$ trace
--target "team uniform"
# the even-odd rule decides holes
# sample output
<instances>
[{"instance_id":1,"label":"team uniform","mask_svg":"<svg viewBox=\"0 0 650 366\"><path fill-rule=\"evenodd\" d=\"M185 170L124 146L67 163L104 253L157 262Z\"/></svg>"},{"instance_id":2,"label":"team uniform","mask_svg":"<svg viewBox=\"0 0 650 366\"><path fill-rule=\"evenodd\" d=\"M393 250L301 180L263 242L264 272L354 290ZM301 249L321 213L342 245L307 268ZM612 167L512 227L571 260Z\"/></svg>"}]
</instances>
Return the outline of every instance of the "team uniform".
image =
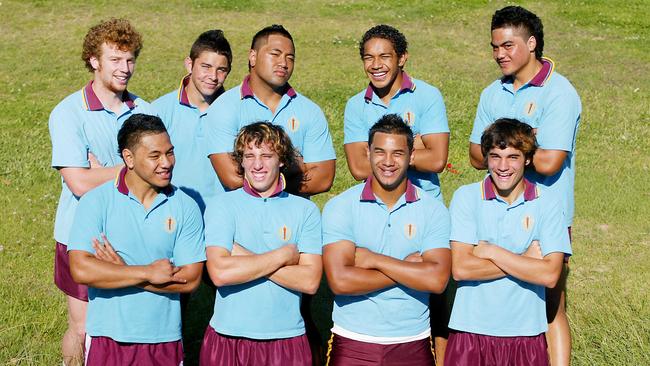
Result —
<instances>
[{"instance_id":1,"label":"team uniform","mask_svg":"<svg viewBox=\"0 0 650 366\"><path fill-rule=\"evenodd\" d=\"M182 80L178 89L159 98L153 102L152 106L165 125L173 145L176 160L172 180L173 184L195 199L202 212L205 210L205 200L225 191L223 187L219 181L207 156L206 146L207 145L205 119L207 112L202 112L190 103L185 88L190 81L189 75ZM217 93L222 94L223 90Z\"/></svg>"},{"instance_id":2,"label":"team uniform","mask_svg":"<svg viewBox=\"0 0 650 366\"><path fill-rule=\"evenodd\" d=\"M323 113L317 105L290 87L284 95L274 113L258 99L254 95L249 85L249 76L247 76L240 85L229 90L223 94L208 108L206 119L207 154L228 153L233 152L233 143L241 127L260 121L267 121L275 125L282 126L296 148L302 155L304 163L310 163L336 159L327 122Z\"/></svg>"},{"instance_id":3,"label":"team uniform","mask_svg":"<svg viewBox=\"0 0 650 366\"><path fill-rule=\"evenodd\" d=\"M508 275L500 279L481 281L458 281L457 289L449 326L452 330L446 350L445 364L452 365L548 365L546 345L544 334L548 328L546 315L544 286L528 283ZM524 253L534 239L539 241L542 255L559 252L571 255L571 248L561 203L548 189L525 179L525 190L513 203L509 204L496 195L492 179L488 175L483 181L463 186L456 191L450 204L451 224L451 240L476 246L480 240L487 241L517 254Z\"/></svg>"},{"instance_id":4,"label":"team uniform","mask_svg":"<svg viewBox=\"0 0 650 366\"><path fill-rule=\"evenodd\" d=\"M367 142L369 129L384 115L394 113L400 115L411 128L414 134L424 135L438 133L449 133L446 111L442 96L438 89L422 81L410 78L406 72L402 72L403 81L400 90L392 97L388 106L376 95L370 85L363 91L349 99L346 105L344 116L344 143ZM432 194L442 200L439 179L437 173L430 173L420 172L410 169L407 176L415 185Z\"/></svg>"},{"instance_id":5,"label":"team uniform","mask_svg":"<svg viewBox=\"0 0 650 366\"><path fill-rule=\"evenodd\" d=\"M92 89L92 80L83 89L68 96L53 109L49 121L49 128L52 145L52 159L51 166L55 168L64 168L68 167L89 168L88 153L92 153L106 167L122 164L122 159L118 151L117 134L124 121L134 113L150 113L150 106L140 98L126 91L123 94L123 105L121 111L117 114L105 108ZM66 245L68 240L79 198L74 196L62 177L62 189L59 200L54 227L54 237L56 241L54 280L56 285L65 293L80 300L88 301L87 288L74 282L70 274Z\"/></svg>"},{"instance_id":6,"label":"team uniform","mask_svg":"<svg viewBox=\"0 0 650 366\"><path fill-rule=\"evenodd\" d=\"M329 362L333 365L353 363L363 365L389 364L398 360L410 365L419 364L431 365L433 361L430 339L429 308L429 293L414 290L402 285L397 285L358 296L336 295L334 300L332 337L330 341ZM447 210L441 202L408 181L406 191L391 210L372 192L372 176L364 183L356 185L329 201L323 211L323 241L324 245L346 240L374 252L395 258L402 259L415 252L423 253L430 249L449 248L449 216Z\"/></svg>"},{"instance_id":7,"label":"team uniform","mask_svg":"<svg viewBox=\"0 0 650 366\"><path fill-rule=\"evenodd\" d=\"M203 341L200 358L200 365L311 365L311 353L305 331L305 325L300 313L301 293L281 286L265 277L247 283L218 287L213 315ZM242 188L222 194L209 202L205 213L206 231L206 246L217 246L232 251L234 241L253 253L261 254L291 243L296 244L300 253L321 255L322 247L320 214L316 205L309 200L284 192L285 181L282 175L274 194L267 198L260 197L245 180Z\"/></svg>"},{"instance_id":8,"label":"team uniform","mask_svg":"<svg viewBox=\"0 0 650 366\"><path fill-rule=\"evenodd\" d=\"M95 254L91 240L105 233L111 244L127 265L147 265L159 259L168 258L177 266L181 266L205 261L205 247L203 241L203 220L197 205L189 196L171 185L157 195L147 210L129 190L124 178L127 171L124 167L115 182L108 182L85 194L80 201L70 235L68 251L79 250ZM178 365L182 363L181 320L179 293L158 293L132 286L123 288L111 289L88 288L89 300L86 324L87 338L87 365L120 365L133 364Z\"/></svg>"},{"instance_id":9,"label":"team uniform","mask_svg":"<svg viewBox=\"0 0 650 366\"><path fill-rule=\"evenodd\" d=\"M549 188L552 194L557 196L560 201L564 203L564 210L566 217L566 227L571 227L574 214L575 147L576 138L581 117L581 103L578 94L567 79L554 71L555 66L552 60L543 57L542 68L536 76L516 91L513 88L513 77L504 77L495 81L482 92L472 132L469 141L480 145L481 134L487 127L499 118L514 118L537 129L536 139L541 149L562 150L567 152L567 156L560 171L552 176L545 176L532 171L526 171L526 178Z\"/></svg>"}]
</instances>

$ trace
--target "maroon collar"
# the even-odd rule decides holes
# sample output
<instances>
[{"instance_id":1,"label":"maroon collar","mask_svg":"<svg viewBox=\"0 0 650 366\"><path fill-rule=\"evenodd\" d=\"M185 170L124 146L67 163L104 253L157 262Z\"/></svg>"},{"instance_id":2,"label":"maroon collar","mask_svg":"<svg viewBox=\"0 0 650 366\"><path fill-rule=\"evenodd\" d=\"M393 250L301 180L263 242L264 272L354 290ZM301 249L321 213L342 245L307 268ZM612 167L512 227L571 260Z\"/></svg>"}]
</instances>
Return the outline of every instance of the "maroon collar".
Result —
<instances>
[{"instance_id":1,"label":"maroon collar","mask_svg":"<svg viewBox=\"0 0 650 366\"><path fill-rule=\"evenodd\" d=\"M97 96L92 88L93 80L92 80L83 88L83 97L86 109L90 111L99 111L105 109L99 98ZM129 109L135 108L135 103L130 93L126 89L122 94L122 102L126 104Z\"/></svg>"},{"instance_id":2,"label":"maroon collar","mask_svg":"<svg viewBox=\"0 0 650 366\"><path fill-rule=\"evenodd\" d=\"M254 98L254 94L253 91L250 86L250 74L246 76L242 82L240 91L241 93L241 99L248 98ZM290 98L294 98L298 95L297 94L290 84L287 83L288 88L286 92L286 96L287 94Z\"/></svg>"},{"instance_id":3,"label":"maroon collar","mask_svg":"<svg viewBox=\"0 0 650 366\"><path fill-rule=\"evenodd\" d=\"M528 83L528 85L538 87L542 87L550 77L554 71L555 66L553 60L546 58L541 58L542 67L540 70ZM512 76L504 76L501 80L501 84L508 83L512 83L514 79Z\"/></svg>"},{"instance_id":4,"label":"maroon collar","mask_svg":"<svg viewBox=\"0 0 650 366\"><path fill-rule=\"evenodd\" d=\"M372 184L373 176L369 176L366 181L360 197L360 201L375 201L377 200L372 188ZM416 188L408 178L407 183L405 195L405 202L410 203L417 201L419 198L418 193Z\"/></svg>"},{"instance_id":5,"label":"maroon collar","mask_svg":"<svg viewBox=\"0 0 650 366\"><path fill-rule=\"evenodd\" d=\"M491 200L497 198L495 187L489 174L484 180L482 184L483 198L485 200ZM530 201L535 199L539 196L537 190L536 183L532 182L525 178L524 179L524 201Z\"/></svg>"},{"instance_id":6,"label":"maroon collar","mask_svg":"<svg viewBox=\"0 0 650 366\"><path fill-rule=\"evenodd\" d=\"M404 71L402 71L402 83L400 89L397 94L408 91L414 91L416 86L408 74ZM365 93L364 98L367 102L371 102L374 91L372 87L372 83L369 83Z\"/></svg>"},{"instance_id":7,"label":"maroon collar","mask_svg":"<svg viewBox=\"0 0 650 366\"><path fill-rule=\"evenodd\" d=\"M269 198L274 197L279 195L283 192L286 187L286 182L283 174L281 172L279 176L278 182L274 191ZM260 198L261 196L250 184L244 176L243 185L243 190L251 196Z\"/></svg>"},{"instance_id":8,"label":"maroon collar","mask_svg":"<svg viewBox=\"0 0 650 366\"><path fill-rule=\"evenodd\" d=\"M121 170L117 176L115 182L115 186L119 192L126 196L130 195L129 194L129 189L126 183L125 178L127 172L127 168L125 165ZM161 192L168 196L173 192L173 187L170 183L169 185L161 190Z\"/></svg>"}]
</instances>

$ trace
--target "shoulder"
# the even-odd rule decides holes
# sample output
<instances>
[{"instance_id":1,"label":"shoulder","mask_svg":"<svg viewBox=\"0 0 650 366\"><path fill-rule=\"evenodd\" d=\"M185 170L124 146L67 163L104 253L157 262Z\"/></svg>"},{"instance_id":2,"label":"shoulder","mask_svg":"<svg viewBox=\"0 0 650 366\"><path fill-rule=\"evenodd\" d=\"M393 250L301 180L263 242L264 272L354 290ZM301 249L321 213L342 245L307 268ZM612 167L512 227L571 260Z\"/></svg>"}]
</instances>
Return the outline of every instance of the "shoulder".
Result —
<instances>
[{"instance_id":1,"label":"shoulder","mask_svg":"<svg viewBox=\"0 0 650 366\"><path fill-rule=\"evenodd\" d=\"M237 101L241 101L241 84L240 84L226 91L217 98L212 105L219 105L230 104Z\"/></svg>"},{"instance_id":2,"label":"shoulder","mask_svg":"<svg viewBox=\"0 0 650 366\"><path fill-rule=\"evenodd\" d=\"M328 210L339 208L350 208L351 203L359 202L365 183L362 182L348 189L334 197L329 200L324 207L323 211Z\"/></svg>"},{"instance_id":3,"label":"shoulder","mask_svg":"<svg viewBox=\"0 0 650 366\"><path fill-rule=\"evenodd\" d=\"M114 193L117 191L115 187L115 180L113 179L94 188L87 192L81 197L79 201L79 205L85 205L104 206L107 201L110 200Z\"/></svg>"},{"instance_id":4,"label":"shoulder","mask_svg":"<svg viewBox=\"0 0 650 366\"><path fill-rule=\"evenodd\" d=\"M452 199L452 203L462 201L466 202L469 201L477 201L482 199L483 195L482 189L483 181L479 181L459 187L454 193Z\"/></svg>"},{"instance_id":5,"label":"shoulder","mask_svg":"<svg viewBox=\"0 0 650 366\"><path fill-rule=\"evenodd\" d=\"M152 106L158 110L163 109L169 106L173 106L174 102L178 102L178 90L174 90L158 98L151 103Z\"/></svg>"},{"instance_id":6,"label":"shoulder","mask_svg":"<svg viewBox=\"0 0 650 366\"><path fill-rule=\"evenodd\" d=\"M568 96L573 96L578 98L578 94L574 87L569 80L560 73L554 72L549 78L545 86L550 90L548 91L554 94L558 94Z\"/></svg>"},{"instance_id":7,"label":"shoulder","mask_svg":"<svg viewBox=\"0 0 650 366\"><path fill-rule=\"evenodd\" d=\"M280 199L284 199L284 201L290 204L292 208L297 208L301 209L305 211L311 211L315 210L318 211L318 207L315 203L310 200L306 198L288 193L284 197L280 197Z\"/></svg>"},{"instance_id":8,"label":"shoulder","mask_svg":"<svg viewBox=\"0 0 650 366\"><path fill-rule=\"evenodd\" d=\"M55 119L63 116L67 116L66 120L69 120L70 113L83 110L84 103L83 98L82 92L83 91L79 90L67 96L57 104L51 112L50 119Z\"/></svg>"},{"instance_id":9,"label":"shoulder","mask_svg":"<svg viewBox=\"0 0 650 366\"><path fill-rule=\"evenodd\" d=\"M416 86L415 93L417 94L431 96L439 96L441 97L442 95L438 88L424 81L417 79L413 78L412 80L413 82Z\"/></svg>"},{"instance_id":10,"label":"shoulder","mask_svg":"<svg viewBox=\"0 0 650 366\"><path fill-rule=\"evenodd\" d=\"M296 92L296 96L295 99L296 103L300 105L300 108L304 109L305 112L313 112L322 113L322 111L320 107L314 102L303 94Z\"/></svg>"},{"instance_id":11,"label":"shoulder","mask_svg":"<svg viewBox=\"0 0 650 366\"><path fill-rule=\"evenodd\" d=\"M364 101L366 89L363 89L363 90L354 95L347 100L346 106L353 106L358 105L361 103L365 103L365 99Z\"/></svg>"}]
</instances>

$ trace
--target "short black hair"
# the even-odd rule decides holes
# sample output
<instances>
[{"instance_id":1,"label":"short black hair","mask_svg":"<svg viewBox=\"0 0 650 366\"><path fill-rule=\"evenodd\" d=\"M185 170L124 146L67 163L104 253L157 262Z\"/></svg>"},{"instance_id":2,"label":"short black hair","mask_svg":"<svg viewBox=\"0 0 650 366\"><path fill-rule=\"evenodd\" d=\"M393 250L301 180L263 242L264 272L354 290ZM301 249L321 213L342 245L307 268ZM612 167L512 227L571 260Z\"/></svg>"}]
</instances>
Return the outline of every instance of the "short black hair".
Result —
<instances>
[{"instance_id":1,"label":"short black hair","mask_svg":"<svg viewBox=\"0 0 650 366\"><path fill-rule=\"evenodd\" d=\"M191 47L189 56L192 61L199 57L203 51L214 52L227 58L229 68L231 67L232 59L232 54L231 47L222 30L218 29L213 29L202 33L195 41Z\"/></svg>"},{"instance_id":2,"label":"short black hair","mask_svg":"<svg viewBox=\"0 0 650 366\"><path fill-rule=\"evenodd\" d=\"M118 152L122 157L122 151L125 149L133 150L134 148L140 141L143 136L147 135L163 133L168 133L162 121L159 117L145 114L138 113L131 116L124 122L118 133Z\"/></svg>"},{"instance_id":3,"label":"short black hair","mask_svg":"<svg viewBox=\"0 0 650 366\"><path fill-rule=\"evenodd\" d=\"M269 36L273 34L278 34L290 39L293 45L293 39L289 31L285 29L282 25L274 24L269 26L265 27L257 32L254 36L251 43L251 49L259 49L261 41L266 41Z\"/></svg>"},{"instance_id":4,"label":"short black hair","mask_svg":"<svg viewBox=\"0 0 650 366\"><path fill-rule=\"evenodd\" d=\"M491 25L491 31L496 29L509 27L523 29L527 34L527 38L534 35L536 42L535 55L537 59L542 59L544 44L543 25L541 19L536 15L523 7L517 6L507 6L495 12L492 18Z\"/></svg>"},{"instance_id":5,"label":"short black hair","mask_svg":"<svg viewBox=\"0 0 650 366\"><path fill-rule=\"evenodd\" d=\"M360 55L363 59L365 43L374 38L380 38L385 39L391 42L399 58L407 52L408 43L405 36L398 30L390 25L380 24L369 29L363 36L359 44L359 49Z\"/></svg>"},{"instance_id":6,"label":"short black hair","mask_svg":"<svg viewBox=\"0 0 650 366\"><path fill-rule=\"evenodd\" d=\"M532 159L537 148L537 144L535 135L531 126L516 119L502 118L497 120L485 129L481 137L481 150L486 162L489 151L494 148L504 149L511 147L522 152L526 159Z\"/></svg>"},{"instance_id":7,"label":"short black hair","mask_svg":"<svg viewBox=\"0 0 650 366\"><path fill-rule=\"evenodd\" d=\"M368 146L372 144L375 133L384 133L389 134L402 135L406 137L409 151L413 150L414 141L413 132L411 128L406 123L398 114L388 114L383 116L370 128L368 138Z\"/></svg>"}]
</instances>

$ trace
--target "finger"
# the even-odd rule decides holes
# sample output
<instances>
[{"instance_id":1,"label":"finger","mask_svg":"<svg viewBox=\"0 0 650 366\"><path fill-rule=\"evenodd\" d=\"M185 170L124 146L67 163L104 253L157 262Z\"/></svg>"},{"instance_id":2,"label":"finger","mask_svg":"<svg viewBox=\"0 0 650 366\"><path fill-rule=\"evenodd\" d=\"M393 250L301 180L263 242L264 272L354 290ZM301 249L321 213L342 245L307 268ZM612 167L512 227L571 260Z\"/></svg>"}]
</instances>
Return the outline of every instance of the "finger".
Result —
<instances>
[{"instance_id":1,"label":"finger","mask_svg":"<svg viewBox=\"0 0 650 366\"><path fill-rule=\"evenodd\" d=\"M174 275L179 272L182 268L180 267L173 266L172 269L172 275Z\"/></svg>"}]
</instances>

